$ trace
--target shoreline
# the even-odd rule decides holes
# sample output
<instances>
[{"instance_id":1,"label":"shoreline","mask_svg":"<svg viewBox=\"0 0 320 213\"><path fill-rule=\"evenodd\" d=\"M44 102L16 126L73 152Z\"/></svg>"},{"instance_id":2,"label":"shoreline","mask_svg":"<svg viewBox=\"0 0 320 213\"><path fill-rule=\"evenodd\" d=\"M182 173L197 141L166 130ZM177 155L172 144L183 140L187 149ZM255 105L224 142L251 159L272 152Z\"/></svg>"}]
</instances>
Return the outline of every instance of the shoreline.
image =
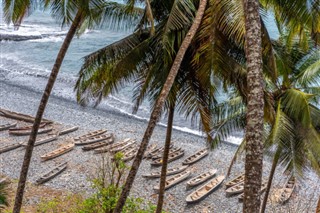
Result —
<instances>
[{"instance_id":1,"label":"shoreline","mask_svg":"<svg viewBox=\"0 0 320 213\"><path fill-rule=\"evenodd\" d=\"M90 130L105 128L116 135L118 141L119 140L129 137L133 138L140 142L147 123L119 113L115 113L111 110L103 111L99 109L88 108L84 108L74 103L62 100L54 96L50 98L44 117L53 120L66 126L72 125L78 125L81 129L67 136L74 136L82 134ZM92 192L88 179L94 172L94 168L99 160L99 157L91 152L84 152L78 147L66 154L48 162L40 162L40 156L66 142L59 139L60 140L52 142L35 148L29 173L28 181L34 182L38 175L48 170L48 168L57 164L63 160L69 160L71 164L70 169L43 185L53 188L60 189L67 189L75 193ZM203 212L209 208L208 212L241 212L243 204L238 202L237 196L228 198L225 196L224 187L221 187L199 203L191 205L187 205L184 199L192 190L185 191L185 181L166 191L165 200L165 208L171 212ZM34 115L40 99L41 94L3 83L0 80L0 106L13 111ZM218 174L225 174L236 148L235 146L222 143L205 158L190 167L196 174L201 173L213 167L218 169ZM154 203L156 199L155 193L152 188L158 182L153 179L149 180L142 177L141 175L155 170L159 170L161 167L151 167L149 161L144 160L139 169L131 194L148 200ZM302 190L298 190L288 204L284 206L277 205L271 206L269 204L268 212L288 212L284 210L290 205L299 202L303 202L307 203L314 200L314 206L320 193L320 189L314 188L319 181L312 175L308 175L305 181L306 186ZM176 145L185 149L185 155L184 157L169 164L170 167L179 165L184 159L205 146L205 140L201 137L173 129L172 140ZM1 167L0 172L12 178L18 178L19 173L24 153L22 147L8 152L0 154ZM151 139L150 143L164 144L165 134L165 128L158 125L155 129ZM276 175L274 179L274 188L282 186L286 178L280 175ZM243 170L243 163L239 160L234 166L231 177ZM270 166L269 160L265 158L264 178L268 177ZM17 140L22 138L15 139L15 137L8 136L7 133L0 132L0 138ZM277 174L281 174L281 167L278 167Z\"/></svg>"}]
</instances>

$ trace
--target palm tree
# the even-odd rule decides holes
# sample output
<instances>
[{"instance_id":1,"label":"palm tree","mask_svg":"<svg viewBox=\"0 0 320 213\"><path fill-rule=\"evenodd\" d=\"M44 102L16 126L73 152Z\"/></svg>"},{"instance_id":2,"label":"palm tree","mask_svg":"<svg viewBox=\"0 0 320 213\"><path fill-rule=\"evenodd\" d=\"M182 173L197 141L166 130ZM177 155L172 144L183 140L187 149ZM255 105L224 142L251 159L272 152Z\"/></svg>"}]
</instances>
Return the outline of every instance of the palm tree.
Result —
<instances>
[{"instance_id":1,"label":"palm tree","mask_svg":"<svg viewBox=\"0 0 320 213\"><path fill-rule=\"evenodd\" d=\"M317 206L316 213L319 213L320 211L320 195L319 198Z\"/></svg>"},{"instance_id":2,"label":"palm tree","mask_svg":"<svg viewBox=\"0 0 320 213\"><path fill-rule=\"evenodd\" d=\"M50 7L53 15L57 18L62 20L62 25L72 23L61 47L53 67L39 106L28 142L20 175L13 212L16 213L20 212L27 175L34 145L41 120L52 89L62 63L62 62L74 35L84 22L89 25L98 24L101 22L103 15L111 15L120 11L114 9L115 4L101 0L88 0L68 1L67 3L48 0L45 0L41 2L45 8ZM23 18L30 8L37 1L17 1L9 0L4 2L4 13L7 21L13 21L14 24L20 24ZM122 7L122 14L129 14L125 7Z\"/></svg>"}]
</instances>

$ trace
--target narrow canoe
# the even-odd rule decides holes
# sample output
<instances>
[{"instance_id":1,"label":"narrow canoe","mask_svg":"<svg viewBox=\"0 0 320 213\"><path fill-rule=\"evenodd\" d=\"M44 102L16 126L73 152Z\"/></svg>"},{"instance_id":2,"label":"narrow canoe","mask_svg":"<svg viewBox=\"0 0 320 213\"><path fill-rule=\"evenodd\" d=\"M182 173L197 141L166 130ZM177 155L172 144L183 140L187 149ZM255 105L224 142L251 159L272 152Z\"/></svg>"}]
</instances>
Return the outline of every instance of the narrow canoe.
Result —
<instances>
[{"instance_id":1,"label":"narrow canoe","mask_svg":"<svg viewBox=\"0 0 320 213\"><path fill-rule=\"evenodd\" d=\"M114 148L123 146L132 140L130 139L132 138L128 138L124 140L113 144L108 145L108 146L96 149L94 151L95 154L103 153L108 152L112 149L114 149Z\"/></svg>"},{"instance_id":2,"label":"narrow canoe","mask_svg":"<svg viewBox=\"0 0 320 213\"><path fill-rule=\"evenodd\" d=\"M75 141L82 140L95 136L100 135L108 131L104 129L99 129L101 130L92 131L78 137L74 137L74 139Z\"/></svg>"},{"instance_id":3,"label":"narrow canoe","mask_svg":"<svg viewBox=\"0 0 320 213\"><path fill-rule=\"evenodd\" d=\"M151 152L157 149L157 145L156 144L152 144L150 145L149 146L145 152L144 157L143 155L144 160L146 158L150 158L148 157Z\"/></svg>"},{"instance_id":4,"label":"narrow canoe","mask_svg":"<svg viewBox=\"0 0 320 213\"><path fill-rule=\"evenodd\" d=\"M167 176L179 173L187 169L188 167L188 165L181 165L183 166L176 167L172 167L167 169L167 173L166 174ZM143 177L148 178L157 178L161 176L161 170L159 171L149 173L151 174L142 175Z\"/></svg>"},{"instance_id":5,"label":"narrow canoe","mask_svg":"<svg viewBox=\"0 0 320 213\"><path fill-rule=\"evenodd\" d=\"M75 145L79 145L78 146L82 145L86 145L98 142L105 140L106 140L113 137L113 134L109 133L111 134L103 134L94 136L84 139L80 140L76 142L75 141Z\"/></svg>"},{"instance_id":6,"label":"narrow canoe","mask_svg":"<svg viewBox=\"0 0 320 213\"><path fill-rule=\"evenodd\" d=\"M40 157L44 161L57 157L70 151L75 147L74 143L69 143L71 144L68 144L57 149L46 154Z\"/></svg>"},{"instance_id":7,"label":"narrow canoe","mask_svg":"<svg viewBox=\"0 0 320 213\"><path fill-rule=\"evenodd\" d=\"M261 195L266 189L267 187L267 183L265 180L262 184L260 192ZM242 202L244 197L244 193L243 193L239 195L238 198L239 202Z\"/></svg>"},{"instance_id":8,"label":"narrow canoe","mask_svg":"<svg viewBox=\"0 0 320 213\"><path fill-rule=\"evenodd\" d=\"M136 141L132 140L128 142L127 143L122 145L123 146L119 146L111 149L110 150L109 152L114 153L121 152L125 152L135 146L136 146Z\"/></svg>"},{"instance_id":9,"label":"narrow canoe","mask_svg":"<svg viewBox=\"0 0 320 213\"><path fill-rule=\"evenodd\" d=\"M296 183L295 178L293 177L291 178L290 178L283 188L282 187L281 191L278 201L279 203L283 204L287 202L291 196L294 190Z\"/></svg>"},{"instance_id":10,"label":"narrow canoe","mask_svg":"<svg viewBox=\"0 0 320 213\"><path fill-rule=\"evenodd\" d=\"M148 158L153 158L155 156L163 154L164 148L165 147L160 147L156 149L155 149L149 153ZM173 146L173 144L171 144L170 147L171 149Z\"/></svg>"},{"instance_id":11,"label":"narrow canoe","mask_svg":"<svg viewBox=\"0 0 320 213\"><path fill-rule=\"evenodd\" d=\"M0 153L3 153L17 148L21 146L21 143L13 143L15 144L11 144L5 145L0 147Z\"/></svg>"},{"instance_id":12,"label":"narrow canoe","mask_svg":"<svg viewBox=\"0 0 320 213\"><path fill-rule=\"evenodd\" d=\"M177 174L166 179L165 186L165 190L183 181L188 178L191 174L191 171L184 171L182 172ZM160 186L159 185L155 185L157 186L154 186L154 190L159 191Z\"/></svg>"},{"instance_id":13,"label":"narrow canoe","mask_svg":"<svg viewBox=\"0 0 320 213\"><path fill-rule=\"evenodd\" d=\"M42 138L37 140L36 141L34 145L34 146L38 146L52 141L57 140L57 138L60 136L57 134L53 135L51 135L47 137ZM25 142L20 144L23 146L26 147L28 143L28 141Z\"/></svg>"},{"instance_id":14,"label":"narrow canoe","mask_svg":"<svg viewBox=\"0 0 320 213\"><path fill-rule=\"evenodd\" d=\"M218 169L213 169L207 172L205 172L191 179L187 182L187 187L193 187L202 183L211 178L216 174L217 170Z\"/></svg>"},{"instance_id":15,"label":"narrow canoe","mask_svg":"<svg viewBox=\"0 0 320 213\"><path fill-rule=\"evenodd\" d=\"M168 159L168 163L180 158L184 155L184 150L180 150L178 151L177 151L171 154L169 154ZM151 164L151 165L156 166L161 166L163 161L163 159L162 158L158 158L158 159L152 161Z\"/></svg>"},{"instance_id":16,"label":"narrow canoe","mask_svg":"<svg viewBox=\"0 0 320 213\"><path fill-rule=\"evenodd\" d=\"M37 185L38 184L42 184L48 181L64 171L67 167L67 162L63 162L65 163L62 163L57 166L48 172L46 173L36 180Z\"/></svg>"},{"instance_id":17,"label":"narrow canoe","mask_svg":"<svg viewBox=\"0 0 320 213\"><path fill-rule=\"evenodd\" d=\"M31 130L33 126L34 125L27 125L29 126L15 127L17 126L9 128L9 131L18 131L27 130ZM39 129L43 128L48 124L46 123L42 123L39 125Z\"/></svg>"},{"instance_id":18,"label":"narrow canoe","mask_svg":"<svg viewBox=\"0 0 320 213\"><path fill-rule=\"evenodd\" d=\"M17 122L13 122L15 123L9 123L1 125L0 126L0 131L6 130L10 128L15 127L17 124Z\"/></svg>"},{"instance_id":19,"label":"narrow canoe","mask_svg":"<svg viewBox=\"0 0 320 213\"><path fill-rule=\"evenodd\" d=\"M241 182L233 186L228 188L227 190L226 188L226 195L229 196L236 194L242 193L244 190L244 182Z\"/></svg>"},{"instance_id":20,"label":"narrow canoe","mask_svg":"<svg viewBox=\"0 0 320 213\"><path fill-rule=\"evenodd\" d=\"M186 197L186 202L189 203L197 202L201 200L207 196L211 193L224 181L225 177L226 176L219 176L217 177L212 179L208 182L201 186Z\"/></svg>"},{"instance_id":21,"label":"narrow canoe","mask_svg":"<svg viewBox=\"0 0 320 213\"><path fill-rule=\"evenodd\" d=\"M132 149L126 151L123 155L122 161L123 160L125 162L132 160L136 155L138 151L137 147L133 147Z\"/></svg>"},{"instance_id":22,"label":"narrow canoe","mask_svg":"<svg viewBox=\"0 0 320 213\"><path fill-rule=\"evenodd\" d=\"M23 136L30 135L32 130L31 129L29 130L25 130L15 131L15 130L13 131L9 130L9 134L17 136ZM47 133L53 130L53 128L44 128L42 129L38 129L38 134L42 134Z\"/></svg>"},{"instance_id":23,"label":"narrow canoe","mask_svg":"<svg viewBox=\"0 0 320 213\"><path fill-rule=\"evenodd\" d=\"M169 155L182 149L180 148L182 147L173 147L169 149ZM152 160L156 160L156 159L164 157L163 156L163 152L157 155L154 155L152 158Z\"/></svg>"},{"instance_id":24,"label":"narrow canoe","mask_svg":"<svg viewBox=\"0 0 320 213\"><path fill-rule=\"evenodd\" d=\"M60 131L59 134L60 135L64 135L75 131L78 130L79 127L77 126L73 126L75 127L68 128Z\"/></svg>"},{"instance_id":25,"label":"narrow canoe","mask_svg":"<svg viewBox=\"0 0 320 213\"><path fill-rule=\"evenodd\" d=\"M82 147L83 152L84 151L87 151L99 148L105 146L112 144L114 142L114 138L112 136L111 138L98 142L87 145Z\"/></svg>"},{"instance_id":26,"label":"narrow canoe","mask_svg":"<svg viewBox=\"0 0 320 213\"><path fill-rule=\"evenodd\" d=\"M208 155L208 149L206 148L204 149L203 149L190 156L183 161L183 164L190 164L194 163L198 161L204 157Z\"/></svg>"},{"instance_id":27,"label":"narrow canoe","mask_svg":"<svg viewBox=\"0 0 320 213\"><path fill-rule=\"evenodd\" d=\"M244 174L241 174L235 177L235 178L231 180L226 183L225 184L226 188L228 188L237 184L244 181Z\"/></svg>"},{"instance_id":28,"label":"narrow canoe","mask_svg":"<svg viewBox=\"0 0 320 213\"><path fill-rule=\"evenodd\" d=\"M33 123L35 118L32 116L24 114L11 111L3 109L0 109L0 115L5 117L12 118L18 120L20 120L28 122ZM48 123L52 123L54 122L43 118L42 121L43 122Z\"/></svg>"}]
</instances>

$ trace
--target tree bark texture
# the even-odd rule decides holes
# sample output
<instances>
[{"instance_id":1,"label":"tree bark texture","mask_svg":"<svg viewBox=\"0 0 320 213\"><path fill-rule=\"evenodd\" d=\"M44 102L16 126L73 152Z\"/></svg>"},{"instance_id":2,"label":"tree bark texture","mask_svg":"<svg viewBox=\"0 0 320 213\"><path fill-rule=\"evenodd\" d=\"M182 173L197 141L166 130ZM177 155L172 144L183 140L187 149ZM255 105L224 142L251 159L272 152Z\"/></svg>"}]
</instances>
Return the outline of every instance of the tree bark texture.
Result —
<instances>
[{"instance_id":1,"label":"tree bark texture","mask_svg":"<svg viewBox=\"0 0 320 213\"><path fill-rule=\"evenodd\" d=\"M172 130L174 113L174 107L170 107L169 112L168 118L167 129L165 145L163 156L163 158L160 180L160 185L159 190L158 201L157 206L156 213L161 213L162 211L163 204L164 198L165 188L166 176L167 172L168 158L170 147Z\"/></svg>"},{"instance_id":2,"label":"tree bark texture","mask_svg":"<svg viewBox=\"0 0 320 213\"><path fill-rule=\"evenodd\" d=\"M263 116L264 110L263 87L262 62L261 33L261 22L259 12L259 0L244 0L245 27L246 31L245 36L245 50L247 70L248 100L247 106L246 129L246 141L245 176L244 197L243 212L248 213L255 213L260 211L260 195L263 159Z\"/></svg>"},{"instance_id":3,"label":"tree bark texture","mask_svg":"<svg viewBox=\"0 0 320 213\"><path fill-rule=\"evenodd\" d=\"M153 110L151 114L149 122L141 143L140 147L132 165L131 169L127 178L121 194L117 203L114 213L121 213L122 210L130 191L135 178L137 172L142 160L145 151L147 147L152 134L161 113L161 110L172 86L174 82L176 76L179 70L181 63L188 48L192 40L198 29L200 24L207 4L207 0L199 0L199 7L195 18L193 23L188 32L181 45L171 68L165 83L157 101Z\"/></svg>"},{"instance_id":4,"label":"tree bark texture","mask_svg":"<svg viewBox=\"0 0 320 213\"><path fill-rule=\"evenodd\" d=\"M37 134L42 118L44 112L51 92L53 87L60 68L65 55L72 40L76 32L76 31L82 20L82 14L79 10L66 36L58 54L55 63L53 67L47 84L40 102L36 116L33 125L32 129L25 152L23 164L21 169L19 181L14 204L13 213L19 213L21 209L23 198L28 172L28 171Z\"/></svg>"},{"instance_id":5,"label":"tree bark texture","mask_svg":"<svg viewBox=\"0 0 320 213\"><path fill-rule=\"evenodd\" d=\"M320 213L320 195L319 198L317 206L316 213Z\"/></svg>"}]
</instances>

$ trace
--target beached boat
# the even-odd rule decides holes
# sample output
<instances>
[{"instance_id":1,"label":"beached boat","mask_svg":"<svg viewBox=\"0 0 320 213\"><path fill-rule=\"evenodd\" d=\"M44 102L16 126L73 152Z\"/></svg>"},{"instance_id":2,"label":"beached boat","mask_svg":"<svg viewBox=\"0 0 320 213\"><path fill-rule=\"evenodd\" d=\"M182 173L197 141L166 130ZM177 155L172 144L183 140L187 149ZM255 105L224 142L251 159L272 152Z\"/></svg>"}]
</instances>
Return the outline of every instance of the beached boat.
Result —
<instances>
[{"instance_id":1,"label":"beached boat","mask_svg":"<svg viewBox=\"0 0 320 213\"><path fill-rule=\"evenodd\" d=\"M262 184L260 192L261 195L266 189L267 187L267 183L265 180ZM244 197L244 193L243 193L239 195L238 198L239 202L242 202Z\"/></svg>"},{"instance_id":2,"label":"beached boat","mask_svg":"<svg viewBox=\"0 0 320 213\"><path fill-rule=\"evenodd\" d=\"M279 203L283 204L288 201L292 194L294 190L296 183L295 178L293 177L291 178L290 178L283 188L282 187L281 191L278 201Z\"/></svg>"},{"instance_id":3,"label":"beached boat","mask_svg":"<svg viewBox=\"0 0 320 213\"><path fill-rule=\"evenodd\" d=\"M179 150L175 152L168 155L168 163L180 158L184 155L184 150ZM159 166L162 165L163 159L161 158L157 158L159 159L152 160L151 165L155 166Z\"/></svg>"},{"instance_id":4,"label":"beached boat","mask_svg":"<svg viewBox=\"0 0 320 213\"><path fill-rule=\"evenodd\" d=\"M102 147L94 150L95 155L96 154L108 152L112 149L123 146L132 140L130 139L132 138L128 138L124 140L119 142L108 145L106 147Z\"/></svg>"},{"instance_id":5,"label":"beached boat","mask_svg":"<svg viewBox=\"0 0 320 213\"><path fill-rule=\"evenodd\" d=\"M201 186L186 197L186 202L189 203L197 202L201 200L207 196L211 193L224 181L225 177L226 176L219 176L217 177L212 179L208 182Z\"/></svg>"},{"instance_id":6,"label":"beached boat","mask_svg":"<svg viewBox=\"0 0 320 213\"><path fill-rule=\"evenodd\" d=\"M109 152L114 153L121 152L119 151L124 152L128 149L130 149L134 146L136 146L136 141L132 140L128 141L124 143L121 145L116 146L110 149Z\"/></svg>"},{"instance_id":7,"label":"beached boat","mask_svg":"<svg viewBox=\"0 0 320 213\"><path fill-rule=\"evenodd\" d=\"M208 155L208 149L206 148L207 149L203 149L190 156L184 160L182 164L192 164L198 161L207 155Z\"/></svg>"},{"instance_id":8,"label":"beached boat","mask_svg":"<svg viewBox=\"0 0 320 213\"><path fill-rule=\"evenodd\" d=\"M180 148L182 147L174 147L173 145L173 147L169 149L169 155L182 149ZM152 158L152 160L156 160L156 159L164 157L163 156L163 152L161 153L157 154L159 155L154 155Z\"/></svg>"},{"instance_id":9,"label":"beached boat","mask_svg":"<svg viewBox=\"0 0 320 213\"><path fill-rule=\"evenodd\" d=\"M228 188L227 190L226 188L226 195L229 196L236 194L242 193L244 190L244 182L241 182L233 186Z\"/></svg>"},{"instance_id":10,"label":"beached boat","mask_svg":"<svg viewBox=\"0 0 320 213\"><path fill-rule=\"evenodd\" d=\"M152 144L148 146L147 150L146 150L144 155L143 158L146 159L144 158L149 158L149 154L153 151L157 149L157 145L156 144Z\"/></svg>"},{"instance_id":11,"label":"beached boat","mask_svg":"<svg viewBox=\"0 0 320 213\"><path fill-rule=\"evenodd\" d=\"M32 116L20 113L14 112L8 110L2 109L0 109L0 115L5 117L12 118L12 119L25 121L31 123L33 123L35 118ZM49 123L53 123L52 121L42 118L42 122Z\"/></svg>"},{"instance_id":12,"label":"beached boat","mask_svg":"<svg viewBox=\"0 0 320 213\"><path fill-rule=\"evenodd\" d=\"M74 143L69 143L71 144L68 144L57 149L46 154L40 157L44 161L57 157L70 151L75 147Z\"/></svg>"},{"instance_id":13,"label":"beached boat","mask_svg":"<svg viewBox=\"0 0 320 213\"><path fill-rule=\"evenodd\" d=\"M21 146L21 143L11 143L0 147L0 154L6 152L17 148Z\"/></svg>"},{"instance_id":14,"label":"beached boat","mask_svg":"<svg viewBox=\"0 0 320 213\"><path fill-rule=\"evenodd\" d=\"M64 135L75 131L78 130L79 127L77 126L73 126L75 127L68 128L60 131L59 134L60 135Z\"/></svg>"},{"instance_id":15,"label":"beached boat","mask_svg":"<svg viewBox=\"0 0 320 213\"><path fill-rule=\"evenodd\" d=\"M74 139L75 141L82 140L95 136L100 135L108 131L104 129L99 129L101 130L92 131L78 137L74 137Z\"/></svg>"},{"instance_id":16,"label":"beached boat","mask_svg":"<svg viewBox=\"0 0 320 213\"><path fill-rule=\"evenodd\" d=\"M84 151L87 151L99 148L105 146L112 144L114 141L114 137L111 137L111 138L98 142L93 143L82 147L83 152Z\"/></svg>"},{"instance_id":17,"label":"beached boat","mask_svg":"<svg viewBox=\"0 0 320 213\"><path fill-rule=\"evenodd\" d=\"M109 133L111 134L103 134L94 136L84 139L80 140L76 142L75 141L75 145L79 145L78 146L82 145L86 145L98 142L105 140L106 140L113 137L113 134Z\"/></svg>"},{"instance_id":18,"label":"beached boat","mask_svg":"<svg viewBox=\"0 0 320 213\"><path fill-rule=\"evenodd\" d=\"M13 123L8 123L0 125L0 131L6 130L10 128L14 127L18 124L15 122Z\"/></svg>"},{"instance_id":19,"label":"beached boat","mask_svg":"<svg viewBox=\"0 0 320 213\"><path fill-rule=\"evenodd\" d=\"M122 160L125 162L132 160L136 155L138 151L137 147L133 147L133 148L129 150L124 153L123 154Z\"/></svg>"},{"instance_id":20,"label":"beached boat","mask_svg":"<svg viewBox=\"0 0 320 213\"><path fill-rule=\"evenodd\" d=\"M166 176L167 174L167 176L176 174L181 172L187 169L189 165L183 165L181 166L168 168L167 171ZM161 169L160 171L152 172L149 174L142 175L143 177L148 178L157 178L161 176Z\"/></svg>"},{"instance_id":21,"label":"beached boat","mask_svg":"<svg viewBox=\"0 0 320 213\"><path fill-rule=\"evenodd\" d=\"M18 127L17 126L9 128L9 131L18 131L27 130L31 130L33 126L34 125L30 125L26 126ZM39 129L43 128L48 124L46 123L42 123L39 125Z\"/></svg>"},{"instance_id":22,"label":"beached boat","mask_svg":"<svg viewBox=\"0 0 320 213\"><path fill-rule=\"evenodd\" d=\"M153 158L154 156L163 154L164 148L165 147L160 147L156 149L155 149L149 153L150 154L146 157L149 158ZM171 149L173 146L173 144L171 144L169 148Z\"/></svg>"},{"instance_id":23,"label":"beached boat","mask_svg":"<svg viewBox=\"0 0 320 213\"><path fill-rule=\"evenodd\" d=\"M187 187L193 187L202 183L211 178L216 174L217 170L218 169L213 169L207 172L205 172L191 179L187 182Z\"/></svg>"},{"instance_id":24,"label":"beached boat","mask_svg":"<svg viewBox=\"0 0 320 213\"><path fill-rule=\"evenodd\" d=\"M226 188L228 188L237 184L244 181L244 176L245 178L244 174L241 174L235 177L235 178L231 180L226 183L225 184Z\"/></svg>"},{"instance_id":25,"label":"beached boat","mask_svg":"<svg viewBox=\"0 0 320 213\"><path fill-rule=\"evenodd\" d=\"M184 171L182 172L177 174L166 179L165 184L165 190L183 181L189 177L191 173L190 171ZM161 186L157 185L155 187L154 185L154 190L159 191L159 187Z\"/></svg>"},{"instance_id":26,"label":"beached boat","mask_svg":"<svg viewBox=\"0 0 320 213\"><path fill-rule=\"evenodd\" d=\"M26 130L9 130L9 134L17 136L23 136L30 135L32 130L30 129ZM53 130L53 128L49 127L51 128L44 128L38 129L38 134L42 134L47 133Z\"/></svg>"},{"instance_id":27,"label":"beached boat","mask_svg":"<svg viewBox=\"0 0 320 213\"><path fill-rule=\"evenodd\" d=\"M36 141L34 144L34 146L38 146L55 140L59 137L59 134L54 134L56 135L52 135L42 138L41 138L37 140ZM28 143L28 141L25 142L20 144L23 146L26 147Z\"/></svg>"},{"instance_id":28,"label":"beached boat","mask_svg":"<svg viewBox=\"0 0 320 213\"><path fill-rule=\"evenodd\" d=\"M57 166L48 172L46 173L36 180L37 185L38 184L42 184L48 181L56 176L62 172L67 168L67 162L63 162L65 163L62 163Z\"/></svg>"}]
</instances>

